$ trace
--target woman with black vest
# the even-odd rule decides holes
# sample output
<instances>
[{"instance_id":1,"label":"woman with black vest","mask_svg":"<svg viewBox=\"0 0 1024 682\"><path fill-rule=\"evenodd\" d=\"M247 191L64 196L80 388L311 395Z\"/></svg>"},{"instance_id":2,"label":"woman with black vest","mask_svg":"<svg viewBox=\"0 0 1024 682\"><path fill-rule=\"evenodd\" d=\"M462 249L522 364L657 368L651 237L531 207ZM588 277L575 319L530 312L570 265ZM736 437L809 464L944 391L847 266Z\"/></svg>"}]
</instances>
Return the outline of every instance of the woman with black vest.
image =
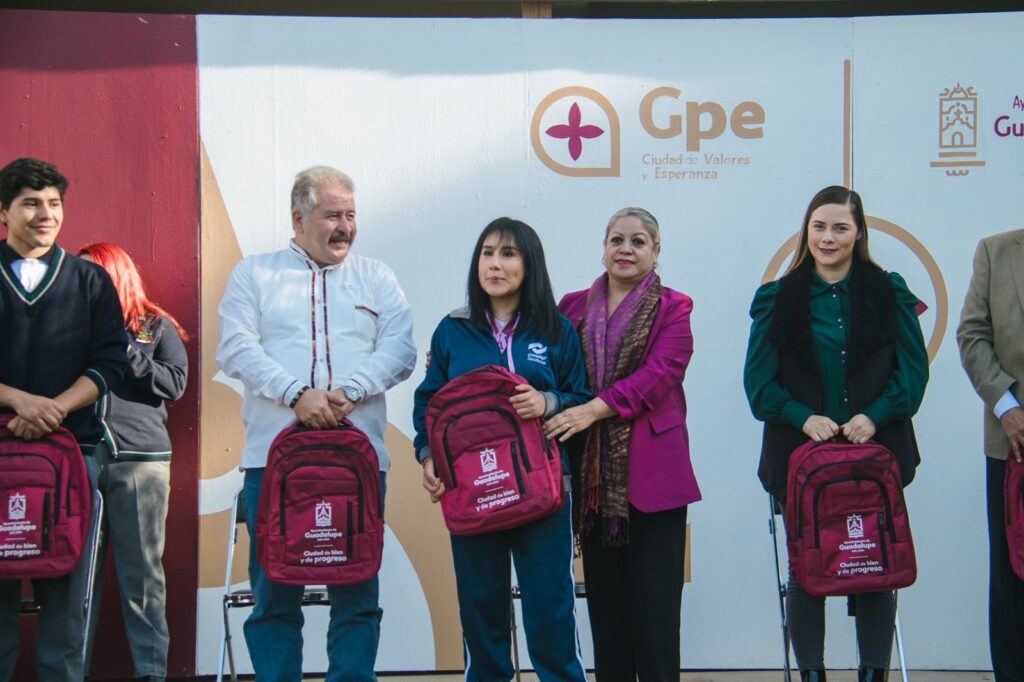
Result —
<instances>
[{"instance_id":1,"label":"woman with black vest","mask_svg":"<svg viewBox=\"0 0 1024 682\"><path fill-rule=\"evenodd\" d=\"M745 390L755 418L765 422L759 472L763 487L779 501L785 499L789 457L802 443L842 437L856 444L873 439L891 450L898 460L904 487L911 481L920 458L910 419L920 406L928 376L928 358L918 319L918 301L897 273L887 273L871 260L868 248L868 233L860 195L846 188L834 185L818 192L808 205L795 258L784 276L757 289L751 308L752 325L744 372ZM856 594L856 627L860 660L858 680L879 682L887 677L896 615L894 592ZM808 595L790 575L785 608L802 681L825 681L824 650L824 598Z\"/></svg>"}]
</instances>

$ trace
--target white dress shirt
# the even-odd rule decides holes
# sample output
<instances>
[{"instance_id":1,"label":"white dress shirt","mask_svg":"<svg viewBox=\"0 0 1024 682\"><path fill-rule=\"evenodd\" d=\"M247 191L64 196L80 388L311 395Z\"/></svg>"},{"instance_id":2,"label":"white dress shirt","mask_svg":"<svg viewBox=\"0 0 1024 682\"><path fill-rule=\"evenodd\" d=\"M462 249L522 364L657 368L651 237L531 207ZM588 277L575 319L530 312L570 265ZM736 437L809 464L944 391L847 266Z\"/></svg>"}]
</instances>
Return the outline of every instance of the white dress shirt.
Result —
<instances>
[{"instance_id":1,"label":"white dress shirt","mask_svg":"<svg viewBox=\"0 0 1024 682\"><path fill-rule=\"evenodd\" d=\"M242 469L264 467L270 445L278 433L296 419L288 404L303 386L329 390L355 385L365 394L348 418L366 433L378 454L381 471L387 471L391 463L383 439L386 423L385 392L410 376L415 363L416 350L412 338L412 313L392 270L380 261L349 253L342 263L321 268L294 241L284 250L244 258L234 269L219 307L221 339L215 356L224 373L241 381L245 388L242 413L247 438L241 461Z\"/></svg>"},{"instance_id":2,"label":"white dress shirt","mask_svg":"<svg viewBox=\"0 0 1024 682\"><path fill-rule=\"evenodd\" d=\"M30 293L36 288L47 272L48 267L46 263L38 259L32 258L25 258L16 260L11 263L11 269L18 278L24 290Z\"/></svg>"},{"instance_id":3,"label":"white dress shirt","mask_svg":"<svg viewBox=\"0 0 1024 682\"><path fill-rule=\"evenodd\" d=\"M996 417L1001 419L1003 415L1011 409L1021 406L1010 388L1008 389L1001 399L996 404L993 409Z\"/></svg>"}]
</instances>

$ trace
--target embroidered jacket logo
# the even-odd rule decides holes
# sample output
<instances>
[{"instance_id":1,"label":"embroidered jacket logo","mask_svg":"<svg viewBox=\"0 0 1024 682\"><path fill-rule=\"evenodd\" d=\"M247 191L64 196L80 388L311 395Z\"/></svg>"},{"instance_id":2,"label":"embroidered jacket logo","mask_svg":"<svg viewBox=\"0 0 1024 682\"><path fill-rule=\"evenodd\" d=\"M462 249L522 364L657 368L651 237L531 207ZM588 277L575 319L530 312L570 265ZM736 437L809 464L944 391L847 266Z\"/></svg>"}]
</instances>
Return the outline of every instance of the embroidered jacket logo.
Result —
<instances>
[{"instance_id":1,"label":"embroidered jacket logo","mask_svg":"<svg viewBox=\"0 0 1024 682\"><path fill-rule=\"evenodd\" d=\"M543 343L535 342L528 345L529 352L527 358L528 360L545 366L548 364L547 353L548 348Z\"/></svg>"},{"instance_id":2,"label":"embroidered jacket logo","mask_svg":"<svg viewBox=\"0 0 1024 682\"><path fill-rule=\"evenodd\" d=\"M24 520L26 515L27 505L27 500L25 494L14 493L9 497L8 508L8 519L11 521Z\"/></svg>"},{"instance_id":3,"label":"embroidered jacket logo","mask_svg":"<svg viewBox=\"0 0 1024 682\"><path fill-rule=\"evenodd\" d=\"M859 514L852 514L847 517L847 525L848 537L851 539L863 538L864 534L864 528L862 516Z\"/></svg>"},{"instance_id":4,"label":"embroidered jacket logo","mask_svg":"<svg viewBox=\"0 0 1024 682\"><path fill-rule=\"evenodd\" d=\"M332 521L332 506L330 502L323 501L316 504L315 511L315 523L316 527L327 527L331 525Z\"/></svg>"},{"instance_id":5,"label":"embroidered jacket logo","mask_svg":"<svg viewBox=\"0 0 1024 682\"><path fill-rule=\"evenodd\" d=\"M497 467L497 460L496 451L492 448L486 448L480 452L480 458L482 470L485 473L495 470Z\"/></svg>"}]
</instances>

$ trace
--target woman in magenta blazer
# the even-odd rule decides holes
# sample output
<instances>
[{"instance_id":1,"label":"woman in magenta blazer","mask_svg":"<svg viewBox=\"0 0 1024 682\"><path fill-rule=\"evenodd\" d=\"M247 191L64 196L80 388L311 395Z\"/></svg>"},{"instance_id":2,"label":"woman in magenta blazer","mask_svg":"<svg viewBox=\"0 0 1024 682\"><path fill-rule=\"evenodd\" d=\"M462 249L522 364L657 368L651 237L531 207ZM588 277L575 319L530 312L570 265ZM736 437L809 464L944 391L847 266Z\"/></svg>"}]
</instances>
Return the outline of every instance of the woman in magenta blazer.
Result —
<instances>
[{"instance_id":1,"label":"woman in magenta blazer","mask_svg":"<svg viewBox=\"0 0 1024 682\"><path fill-rule=\"evenodd\" d=\"M563 441L579 433L573 472L578 504L576 529L582 550L598 682L678 680L680 665L680 614L683 583L687 505L702 499L690 461L683 380L693 347L689 320L693 302L688 296L663 286L655 269L660 252L660 232L656 218L643 208L625 208L612 215L606 230L603 262L607 270L586 290L568 294L558 306L580 332L593 400L555 415L546 422L547 432Z\"/></svg>"}]
</instances>

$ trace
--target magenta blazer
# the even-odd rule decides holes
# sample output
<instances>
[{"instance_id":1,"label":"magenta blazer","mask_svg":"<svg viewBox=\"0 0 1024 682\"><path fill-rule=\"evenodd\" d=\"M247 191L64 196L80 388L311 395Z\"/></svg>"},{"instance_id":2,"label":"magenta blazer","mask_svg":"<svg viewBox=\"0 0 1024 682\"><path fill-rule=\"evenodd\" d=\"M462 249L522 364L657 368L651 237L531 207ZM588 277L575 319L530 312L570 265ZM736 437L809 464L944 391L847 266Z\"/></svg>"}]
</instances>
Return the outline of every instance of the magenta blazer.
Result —
<instances>
[{"instance_id":1,"label":"magenta blazer","mask_svg":"<svg viewBox=\"0 0 1024 682\"><path fill-rule=\"evenodd\" d=\"M687 409L682 383L693 349L693 343L689 320L693 302L687 295L664 287L660 308L639 366L634 372L598 394L623 419L634 420L629 453L629 501L639 511L648 513L676 508L701 500L701 494L691 465L686 418ZM558 307L578 329L586 310L587 289L565 295Z\"/></svg>"}]
</instances>

